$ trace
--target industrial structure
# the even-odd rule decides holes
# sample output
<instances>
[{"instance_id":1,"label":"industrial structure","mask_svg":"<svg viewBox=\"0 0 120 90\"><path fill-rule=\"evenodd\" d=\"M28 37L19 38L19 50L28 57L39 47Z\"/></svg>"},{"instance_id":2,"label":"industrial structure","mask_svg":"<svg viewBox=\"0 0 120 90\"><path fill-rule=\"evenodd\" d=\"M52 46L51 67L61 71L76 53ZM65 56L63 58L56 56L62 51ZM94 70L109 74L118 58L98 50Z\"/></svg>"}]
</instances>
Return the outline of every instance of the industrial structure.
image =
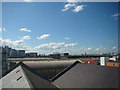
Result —
<instances>
[{"instance_id":1,"label":"industrial structure","mask_svg":"<svg viewBox=\"0 0 120 90\"><path fill-rule=\"evenodd\" d=\"M7 89L11 88L12 89L16 89L16 88L24 90L26 88L29 90L38 90L43 89L41 90L48 89L63 90L69 88L76 88L80 89L87 88L97 89L99 88L110 89L110 88L114 89L118 89L119 87L119 78L120 68L114 67L102 66L96 65L92 65L82 64L78 61L77 61L70 65L62 71L53 77L52 79L48 80L43 79L39 74L32 69L26 65L24 63L20 62L13 67L7 72L6 72L5 76L1 79L0 78L0 83L2 80L2 88L0 89Z\"/></svg>"},{"instance_id":2,"label":"industrial structure","mask_svg":"<svg viewBox=\"0 0 120 90\"><path fill-rule=\"evenodd\" d=\"M39 60L34 60L30 61L32 60L28 60L24 61L26 60L22 60L20 61L22 62L38 73L39 73L39 75L43 78L48 80L49 79L50 79L55 76L55 75L59 73L67 67L75 62L77 60L73 60L67 61L68 60L58 61L52 60L48 61L47 58L45 61L44 57L42 60L38 59ZM11 67L16 64L20 62L19 60L16 60L12 61L9 59L8 58L8 62L10 62L10 66L8 67Z\"/></svg>"},{"instance_id":3,"label":"industrial structure","mask_svg":"<svg viewBox=\"0 0 120 90\"><path fill-rule=\"evenodd\" d=\"M109 66L120 67L119 57L118 59L117 55L115 58L115 56L111 58L107 57L100 57L100 65L103 66Z\"/></svg>"}]
</instances>

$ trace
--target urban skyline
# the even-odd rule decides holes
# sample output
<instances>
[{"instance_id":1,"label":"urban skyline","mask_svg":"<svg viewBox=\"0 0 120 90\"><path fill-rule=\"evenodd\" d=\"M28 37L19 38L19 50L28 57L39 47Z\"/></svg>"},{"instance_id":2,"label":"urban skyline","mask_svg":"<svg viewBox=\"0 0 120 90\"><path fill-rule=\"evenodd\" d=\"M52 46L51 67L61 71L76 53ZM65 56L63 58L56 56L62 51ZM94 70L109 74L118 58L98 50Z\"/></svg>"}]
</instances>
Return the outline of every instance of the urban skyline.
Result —
<instances>
[{"instance_id":1,"label":"urban skyline","mask_svg":"<svg viewBox=\"0 0 120 90\"><path fill-rule=\"evenodd\" d=\"M53 52L67 52L71 54L94 53L92 54L107 53L112 52L117 53L118 49L118 18L120 15L118 11L118 3L116 2L93 2L87 3L89 2L80 3L54 2L44 2L46 3L38 2L34 3L34 2L29 3L25 2L19 3L15 2L11 3L7 2L3 2L2 5L2 19L3 27L0 31L2 31L3 35L0 39L0 44L11 46L12 48L19 49L24 49L29 52L30 51L36 52L42 54L49 54Z\"/></svg>"}]
</instances>

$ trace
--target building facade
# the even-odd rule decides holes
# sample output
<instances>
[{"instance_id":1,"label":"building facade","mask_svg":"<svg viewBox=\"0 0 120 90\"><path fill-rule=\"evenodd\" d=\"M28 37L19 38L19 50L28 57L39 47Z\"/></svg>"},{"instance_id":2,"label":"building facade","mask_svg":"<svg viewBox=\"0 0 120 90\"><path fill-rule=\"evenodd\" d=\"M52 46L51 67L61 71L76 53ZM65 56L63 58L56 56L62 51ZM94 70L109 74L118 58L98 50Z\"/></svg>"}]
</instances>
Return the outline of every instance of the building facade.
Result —
<instances>
[{"instance_id":1,"label":"building facade","mask_svg":"<svg viewBox=\"0 0 120 90\"><path fill-rule=\"evenodd\" d=\"M37 57L37 53L31 53L33 52L29 53L25 53L27 54L24 56L29 57Z\"/></svg>"},{"instance_id":2,"label":"building facade","mask_svg":"<svg viewBox=\"0 0 120 90\"><path fill-rule=\"evenodd\" d=\"M120 63L116 62L108 62L107 61L106 66L109 66L120 67Z\"/></svg>"},{"instance_id":3,"label":"building facade","mask_svg":"<svg viewBox=\"0 0 120 90\"><path fill-rule=\"evenodd\" d=\"M2 47L0 47L0 71L1 75L0 73L0 78L7 72L8 68L8 67L7 54L6 49Z\"/></svg>"}]
</instances>

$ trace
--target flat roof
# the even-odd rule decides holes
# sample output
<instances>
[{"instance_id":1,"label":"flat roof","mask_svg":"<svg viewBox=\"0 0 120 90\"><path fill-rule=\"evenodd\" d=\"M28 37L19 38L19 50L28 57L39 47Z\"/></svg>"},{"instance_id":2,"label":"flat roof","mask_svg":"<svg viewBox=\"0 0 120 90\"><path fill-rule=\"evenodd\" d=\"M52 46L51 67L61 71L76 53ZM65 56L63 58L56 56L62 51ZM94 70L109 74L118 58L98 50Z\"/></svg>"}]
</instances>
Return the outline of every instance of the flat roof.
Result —
<instances>
[{"instance_id":1,"label":"flat roof","mask_svg":"<svg viewBox=\"0 0 120 90\"><path fill-rule=\"evenodd\" d=\"M82 64L77 61L78 62L76 62L72 65L68 67L61 72L51 79L51 81L52 81L54 85L56 85L61 88L118 88L119 84L118 86L119 83L118 83L120 68L114 67L104 66L94 65L86 64Z\"/></svg>"}]
</instances>

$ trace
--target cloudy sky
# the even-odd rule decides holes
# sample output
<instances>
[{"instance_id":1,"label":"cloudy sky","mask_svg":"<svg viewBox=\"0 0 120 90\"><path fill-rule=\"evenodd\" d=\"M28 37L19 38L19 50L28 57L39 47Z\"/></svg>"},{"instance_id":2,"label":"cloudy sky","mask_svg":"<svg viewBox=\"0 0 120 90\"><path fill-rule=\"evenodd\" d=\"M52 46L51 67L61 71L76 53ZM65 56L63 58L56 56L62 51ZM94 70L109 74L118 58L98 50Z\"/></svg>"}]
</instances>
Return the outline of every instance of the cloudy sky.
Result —
<instances>
[{"instance_id":1,"label":"cloudy sky","mask_svg":"<svg viewBox=\"0 0 120 90\"><path fill-rule=\"evenodd\" d=\"M17 49L24 49L28 52L37 52L41 54L49 54L55 52L67 52L71 54L75 54L90 53L94 54L98 53L102 53L117 52L118 48L118 18L120 14L118 11L118 3L114 2L83 2L85 3L77 2L3 2L2 5L2 28L0 28L0 30L2 33L2 38L0 38L0 44L7 45Z\"/></svg>"}]
</instances>

